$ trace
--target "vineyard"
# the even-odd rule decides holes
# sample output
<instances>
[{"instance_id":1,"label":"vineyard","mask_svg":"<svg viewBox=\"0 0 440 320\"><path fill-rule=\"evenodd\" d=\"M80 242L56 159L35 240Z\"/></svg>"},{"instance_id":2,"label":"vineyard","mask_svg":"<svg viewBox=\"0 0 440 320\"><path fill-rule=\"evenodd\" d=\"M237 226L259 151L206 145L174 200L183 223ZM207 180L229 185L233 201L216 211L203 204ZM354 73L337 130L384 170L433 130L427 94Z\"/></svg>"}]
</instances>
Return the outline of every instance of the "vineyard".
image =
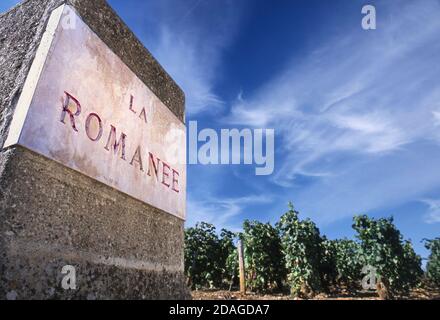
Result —
<instances>
[{"instance_id":1,"label":"vineyard","mask_svg":"<svg viewBox=\"0 0 440 320\"><path fill-rule=\"evenodd\" d=\"M328 240L320 231L314 222L309 219L301 220L297 211L290 204L289 209L274 226L270 224L256 221L244 221L243 232L237 234L223 229L218 233L215 226L205 223L200 223L185 231L185 272L192 290L231 291L239 287L239 262L236 244L239 239L244 245L244 257L246 288L250 293L262 295L272 294L284 297L311 299L324 294L330 295L348 291L353 297L362 294L367 289L381 299L392 299L410 296L414 290L429 290L440 295L440 238L425 241L425 246L430 252L425 272L422 268L422 258L414 251L412 243L404 238L395 225L392 218L374 219L364 215L354 217L353 228L356 232L356 240L343 239L337 240Z\"/></svg>"}]
</instances>

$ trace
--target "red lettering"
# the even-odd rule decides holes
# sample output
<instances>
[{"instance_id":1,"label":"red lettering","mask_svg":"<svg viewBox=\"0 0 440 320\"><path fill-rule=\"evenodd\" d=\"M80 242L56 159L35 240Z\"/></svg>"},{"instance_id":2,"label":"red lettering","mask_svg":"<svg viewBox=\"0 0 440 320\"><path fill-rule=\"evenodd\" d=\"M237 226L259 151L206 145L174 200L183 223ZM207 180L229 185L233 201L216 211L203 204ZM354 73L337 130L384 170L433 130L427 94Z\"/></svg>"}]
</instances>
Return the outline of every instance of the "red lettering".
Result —
<instances>
[{"instance_id":1,"label":"red lettering","mask_svg":"<svg viewBox=\"0 0 440 320\"><path fill-rule=\"evenodd\" d=\"M158 178L158 171L160 164L160 160L161 159L157 158L157 164L156 164L154 155L151 153L149 153L149 161L150 163L148 172L148 176L151 176L151 166L152 164L157 180Z\"/></svg>"},{"instance_id":2,"label":"red lettering","mask_svg":"<svg viewBox=\"0 0 440 320\"><path fill-rule=\"evenodd\" d=\"M178 189L179 185L179 176L180 176L178 172L177 171L173 169L172 172L173 170L173 183L172 190L176 192L177 193L178 193L181 191Z\"/></svg>"},{"instance_id":3,"label":"red lettering","mask_svg":"<svg viewBox=\"0 0 440 320\"><path fill-rule=\"evenodd\" d=\"M146 124L147 122L148 124L146 112L145 108L143 108L139 117L139 118L144 120Z\"/></svg>"},{"instance_id":4,"label":"red lettering","mask_svg":"<svg viewBox=\"0 0 440 320\"><path fill-rule=\"evenodd\" d=\"M167 183L166 179L169 179L170 175L170 171L171 169L169 165L164 162L163 162L162 179L162 184L169 188L171 184Z\"/></svg>"},{"instance_id":5,"label":"red lettering","mask_svg":"<svg viewBox=\"0 0 440 320\"><path fill-rule=\"evenodd\" d=\"M70 94L68 92L64 92L66 96L65 97L63 104L61 117L60 121L65 124L65 119L67 114L69 114L71 125L74 130L74 131L78 132L78 130L76 127L75 121L75 117L78 117L81 113L81 106L78 100ZM69 108L71 99L75 103L76 107L76 111L74 114Z\"/></svg>"},{"instance_id":6,"label":"red lettering","mask_svg":"<svg viewBox=\"0 0 440 320\"><path fill-rule=\"evenodd\" d=\"M125 141L127 136L123 133L122 133L118 142L117 143L116 136L116 128L112 125L111 124L111 129L106 147L104 148L108 151L110 151L111 146L113 150L115 155L117 155L120 151L121 155L121 159L126 160L125 155Z\"/></svg>"},{"instance_id":7,"label":"red lettering","mask_svg":"<svg viewBox=\"0 0 440 320\"><path fill-rule=\"evenodd\" d=\"M102 122L99 116L95 113L90 113L87 118L86 121L86 128L85 126L87 136L90 140L95 142L100 140L102 136L103 132ZM90 132L91 126L91 122L93 118L95 118L97 122L98 126L98 132L96 136L97 137L92 137Z\"/></svg>"},{"instance_id":8,"label":"red lettering","mask_svg":"<svg viewBox=\"0 0 440 320\"><path fill-rule=\"evenodd\" d=\"M134 103L134 99L133 95L131 95L130 100L130 105L129 110L136 114L137 113L133 108Z\"/></svg>"},{"instance_id":9,"label":"red lettering","mask_svg":"<svg viewBox=\"0 0 440 320\"><path fill-rule=\"evenodd\" d=\"M148 170L147 174L151 177L155 175L156 180L167 188L171 188L175 193L180 193L180 184L179 182L180 176L179 172L174 169L169 165L149 152L148 154ZM72 95L65 91L62 103L63 107L60 120L64 124L66 124L66 117L68 116L72 127L74 131L78 132L76 121L79 121L79 116L81 115L82 109L80 102ZM105 150L112 152L126 162L126 145L127 135L121 131L118 140L117 130L115 126L111 125L109 134ZM103 124L102 120L98 114L93 112L88 114L85 120L85 131L87 136L91 141L96 142L102 139L103 135ZM147 165L143 160L143 155L141 146L139 145L136 150L131 159L130 165L137 168L139 166L140 171L144 172L144 165ZM144 107L140 113L139 118L143 120L147 123L147 111ZM129 110L136 114L137 113L134 107L134 96L130 97L130 106Z\"/></svg>"},{"instance_id":10,"label":"red lettering","mask_svg":"<svg viewBox=\"0 0 440 320\"><path fill-rule=\"evenodd\" d=\"M136 162L139 164L140 168L141 171L145 171L143 170L143 166L141 152L141 146L139 146L136 150L136 151L133 157L131 163L130 161L130 165L132 165Z\"/></svg>"}]
</instances>

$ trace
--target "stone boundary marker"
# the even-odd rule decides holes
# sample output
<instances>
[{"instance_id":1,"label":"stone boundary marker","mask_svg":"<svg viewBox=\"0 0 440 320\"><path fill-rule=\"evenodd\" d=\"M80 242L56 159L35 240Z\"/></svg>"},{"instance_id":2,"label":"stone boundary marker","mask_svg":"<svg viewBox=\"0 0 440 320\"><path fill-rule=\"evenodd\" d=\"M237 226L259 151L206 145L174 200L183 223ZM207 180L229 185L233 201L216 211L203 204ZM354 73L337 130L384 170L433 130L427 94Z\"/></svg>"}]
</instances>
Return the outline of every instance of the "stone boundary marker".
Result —
<instances>
[{"instance_id":1,"label":"stone boundary marker","mask_svg":"<svg viewBox=\"0 0 440 320\"><path fill-rule=\"evenodd\" d=\"M184 275L184 227L186 200L186 151L184 94L181 90L104 0L27 0L0 17L0 299L185 299L190 297ZM74 275L62 273L67 270L74 270Z\"/></svg>"}]
</instances>

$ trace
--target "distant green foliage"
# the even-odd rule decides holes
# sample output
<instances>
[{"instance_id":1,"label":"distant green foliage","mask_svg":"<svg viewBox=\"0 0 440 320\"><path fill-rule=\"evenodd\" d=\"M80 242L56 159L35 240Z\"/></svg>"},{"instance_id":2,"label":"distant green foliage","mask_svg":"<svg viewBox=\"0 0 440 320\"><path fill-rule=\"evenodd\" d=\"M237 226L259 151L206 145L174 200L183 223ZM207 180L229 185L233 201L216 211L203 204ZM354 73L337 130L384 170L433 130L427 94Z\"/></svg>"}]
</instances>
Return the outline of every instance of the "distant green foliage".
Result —
<instances>
[{"instance_id":1,"label":"distant green foliage","mask_svg":"<svg viewBox=\"0 0 440 320\"><path fill-rule=\"evenodd\" d=\"M399 277L404 284L404 292L407 292L420 284L424 273L421 267L422 265L422 260L421 256L417 255L412 244L408 239L403 242L403 251L404 253L401 265Z\"/></svg>"},{"instance_id":2,"label":"distant green foliage","mask_svg":"<svg viewBox=\"0 0 440 320\"><path fill-rule=\"evenodd\" d=\"M388 298L400 293L405 293L419 282L422 274L421 265L421 259L414 251L409 241L404 242L401 234L394 224L392 218L386 219L371 219L365 215L356 217L355 216L353 228L358 232L358 237L361 242L361 254L366 264L375 267L380 278L378 289L379 295Z\"/></svg>"},{"instance_id":3,"label":"distant green foliage","mask_svg":"<svg viewBox=\"0 0 440 320\"><path fill-rule=\"evenodd\" d=\"M199 223L194 228L190 228L185 231L185 273L190 280L190 284L193 289L210 288L222 288L225 282L230 283L234 281L238 271L238 258L235 258L236 248L234 244L235 234L226 230L222 230L220 238L216 233L216 229L213 225L205 223Z\"/></svg>"},{"instance_id":4,"label":"distant green foliage","mask_svg":"<svg viewBox=\"0 0 440 320\"><path fill-rule=\"evenodd\" d=\"M221 253L220 251L219 238L216 233L216 230L214 226L206 223L201 223L192 228L187 229L185 233L185 273L191 280L191 285L193 289L218 287L221 283L221 269L218 263L218 258Z\"/></svg>"},{"instance_id":5,"label":"distant green foliage","mask_svg":"<svg viewBox=\"0 0 440 320\"><path fill-rule=\"evenodd\" d=\"M431 252L428 260L427 267L427 277L434 285L439 286L440 286L440 238L437 238L433 240L427 240L425 244L425 247Z\"/></svg>"},{"instance_id":6,"label":"distant green foliage","mask_svg":"<svg viewBox=\"0 0 440 320\"><path fill-rule=\"evenodd\" d=\"M291 204L289 211L282 216L274 228L269 222L265 224L255 221L244 221L243 233L238 234L222 229L219 236L213 224L201 223L185 231L185 272L193 289L213 288L218 289L229 288L238 285L238 255L235 243L239 236L243 242L247 285L251 291L262 292L289 287L293 296L312 297L320 292L340 288L356 289L360 288L363 267L371 266L377 269L378 283L377 290L380 297L387 298L406 293L419 284L423 274L421 267L421 258L416 254L410 241L405 241L391 219L372 219L365 215L355 217L353 227L357 234L358 241L345 239L339 240L329 240L320 234L319 228L309 219L300 220L298 213ZM440 238L433 240L427 240L425 245L431 252L427 266L427 277L434 285L440 285Z\"/></svg>"},{"instance_id":7,"label":"distant green foliage","mask_svg":"<svg viewBox=\"0 0 440 320\"><path fill-rule=\"evenodd\" d=\"M332 240L329 240L325 237L323 237L321 244L320 252L321 258L320 266L319 270L320 274L322 289L329 292L331 286L336 285L338 278L337 262L338 254L338 249L336 241Z\"/></svg>"},{"instance_id":8,"label":"distant green foliage","mask_svg":"<svg viewBox=\"0 0 440 320\"><path fill-rule=\"evenodd\" d=\"M354 288L358 287L362 278L362 271L363 265L361 255L361 248L359 244L355 241L346 239L340 240L334 240L333 242L336 249L336 260L337 282L344 284L350 288Z\"/></svg>"},{"instance_id":9,"label":"distant green foliage","mask_svg":"<svg viewBox=\"0 0 440 320\"><path fill-rule=\"evenodd\" d=\"M321 265L320 270L323 289L327 291L332 287L339 287L342 285L349 289L355 289L359 287L362 279L362 270L363 266L360 245L356 242L348 239L336 240L328 240L324 237L321 246Z\"/></svg>"},{"instance_id":10,"label":"distant green foliage","mask_svg":"<svg viewBox=\"0 0 440 320\"><path fill-rule=\"evenodd\" d=\"M221 232L221 248L222 252L220 264L223 266L223 279L229 283L229 290L238 282L239 273L239 269L238 252L236 247L235 242L237 238L237 234L223 229Z\"/></svg>"},{"instance_id":11,"label":"distant green foliage","mask_svg":"<svg viewBox=\"0 0 440 320\"><path fill-rule=\"evenodd\" d=\"M264 224L256 221L251 221L245 220L243 227L242 241L244 239L245 264L247 276L247 283L251 290L262 292L277 288L282 289L282 282L285 276L284 259L281 250L281 245L279 236L275 228L268 223Z\"/></svg>"},{"instance_id":12,"label":"distant green foliage","mask_svg":"<svg viewBox=\"0 0 440 320\"><path fill-rule=\"evenodd\" d=\"M285 264L287 271L287 281L291 290L292 295L297 296L301 295L308 297L321 290L321 274L320 270L321 264L321 249L322 241L319 230L313 222L309 219L301 221L298 216L299 214L290 203L290 210L282 216L277 226L280 234L283 254L284 254Z\"/></svg>"}]
</instances>

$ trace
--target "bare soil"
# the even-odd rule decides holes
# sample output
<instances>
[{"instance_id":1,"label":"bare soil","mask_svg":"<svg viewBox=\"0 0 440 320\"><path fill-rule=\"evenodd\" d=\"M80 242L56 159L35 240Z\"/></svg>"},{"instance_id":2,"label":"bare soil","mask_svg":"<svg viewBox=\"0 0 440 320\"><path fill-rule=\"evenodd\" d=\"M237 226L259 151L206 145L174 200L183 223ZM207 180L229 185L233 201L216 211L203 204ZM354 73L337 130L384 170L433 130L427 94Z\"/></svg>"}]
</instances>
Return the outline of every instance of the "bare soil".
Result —
<instances>
[{"instance_id":1,"label":"bare soil","mask_svg":"<svg viewBox=\"0 0 440 320\"><path fill-rule=\"evenodd\" d=\"M251 301L260 300L264 301L277 300L301 300L303 299L293 298L285 294L269 294L265 295L252 293L248 293L246 296L242 296L238 291L216 291L206 290L204 291L193 291L192 295L194 300L238 300ZM380 300L375 292L361 292L353 293L346 290L341 290L341 292L332 294L318 294L313 300ZM399 300L440 300L440 289L436 288L420 288L412 291L409 296L398 297Z\"/></svg>"}]
</instances>

